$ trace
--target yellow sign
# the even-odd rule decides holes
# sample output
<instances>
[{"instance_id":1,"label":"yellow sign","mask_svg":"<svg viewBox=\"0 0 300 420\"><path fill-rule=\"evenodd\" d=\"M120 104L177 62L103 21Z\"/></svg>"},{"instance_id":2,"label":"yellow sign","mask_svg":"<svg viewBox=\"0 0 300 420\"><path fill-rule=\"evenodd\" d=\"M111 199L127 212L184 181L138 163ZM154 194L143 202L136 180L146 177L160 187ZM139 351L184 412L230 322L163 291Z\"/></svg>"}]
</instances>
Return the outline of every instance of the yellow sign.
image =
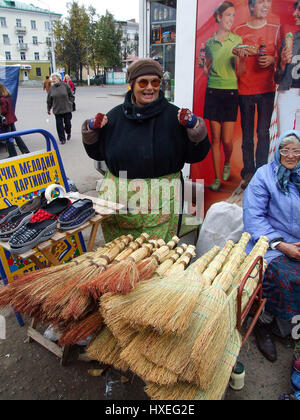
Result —
<instances>
[{"instance_id":1,"label":"yellow sign","mask_svg":"<svg viewBox=\"0 0 300 420\"><path fill-rule=\"evenodd\" d=\"M0 166L0 209L13 205L21 206L27 201L41 194L49 185L58 184L66 188L57 156L56 151L33 153L1 161ZM0 247L0 274L2 279L6 279L11 282L20 275L29 271L34 271L39 268L29 259L23 259L12 255L2 247ZM81 235L76 234L71 238L62 241L57 244L54 253L55 257L62 263L80 255L85 251L85 244ZM38 253L36 255L40 262L46 264L46 260L42 254Z\"/></svg>"},{"instance_id":2,"label":"yellow sign","mask_svg":"<svg viewBox=\"0 0 300 420\"><path fill-rule=\"evenodd\" d=\"M56 153L55 151L41 153L24 155L20 158L13 158L2 161L0 165L0 208L4 208L11 205L16 205L21 206L27 201L37 196L46 189L48 185L55 184L64 185Z\"/></svg>"}]
</instances>

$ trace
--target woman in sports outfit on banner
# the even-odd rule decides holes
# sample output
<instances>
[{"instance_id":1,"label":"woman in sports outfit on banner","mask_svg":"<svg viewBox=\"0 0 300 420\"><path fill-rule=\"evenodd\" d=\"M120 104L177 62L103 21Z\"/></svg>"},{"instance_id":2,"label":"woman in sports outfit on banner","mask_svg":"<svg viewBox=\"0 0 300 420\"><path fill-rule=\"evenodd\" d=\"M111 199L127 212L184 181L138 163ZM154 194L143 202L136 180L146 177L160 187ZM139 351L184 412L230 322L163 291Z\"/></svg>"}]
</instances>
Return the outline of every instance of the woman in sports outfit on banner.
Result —
<instances>
[{"instance_id":1,"label":"woman in sports outfit on banner","mask_svg":"<svg viewBox=\"0 0 300 420\"><path fill-rule=\"evenodd\" d=\"M233 149L232 136L233 138L234 125L237 119L238 107L238 91L237 76L236 72L239 72L240 62L243 58L242 49L239 57L233 54L233 48L242 43L241 37L231 32L235 17L235 10L233 2L225 1L214 11L214 16L219 26L215 35L206 42L206 57L204 67L204 73L208 76L208 80L205 99L204 118L209 120L211 130L212 150L213 162L215 174L215 179L213 183L210 187L213 191L218 191L221 186L221 143L222 143L225 155L225 159L222 177L223 181L227 181L230 176L230 161Z\"/></svg>"}]
</instances>

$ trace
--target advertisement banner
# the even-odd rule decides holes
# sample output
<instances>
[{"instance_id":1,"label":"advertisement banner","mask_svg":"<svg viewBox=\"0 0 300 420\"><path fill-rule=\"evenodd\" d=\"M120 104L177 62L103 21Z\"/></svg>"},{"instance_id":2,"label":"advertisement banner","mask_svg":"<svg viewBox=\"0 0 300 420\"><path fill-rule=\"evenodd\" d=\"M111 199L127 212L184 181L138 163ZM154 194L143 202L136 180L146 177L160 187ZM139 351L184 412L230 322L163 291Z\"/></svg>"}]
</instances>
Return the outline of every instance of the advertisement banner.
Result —
<instances>
[{"instance_id":1,"label":"advertisement banner","mask_svg":"<svg viewBox=\"0 0 300 420\"><path fill-rule=\"evenodd\" d=\"M236 195L241 194L258 167L265 165L273 155L276 141L280 133L296 128L300 120L300 0L239 0L221 2L217 0L202 1L198 0L194 97L194 113L205 118L212 146L209 156L202 162L191 166L191 176L192 180L205 179L205 211L215 202L227 200Z\"/></svg>"}]
</instances>

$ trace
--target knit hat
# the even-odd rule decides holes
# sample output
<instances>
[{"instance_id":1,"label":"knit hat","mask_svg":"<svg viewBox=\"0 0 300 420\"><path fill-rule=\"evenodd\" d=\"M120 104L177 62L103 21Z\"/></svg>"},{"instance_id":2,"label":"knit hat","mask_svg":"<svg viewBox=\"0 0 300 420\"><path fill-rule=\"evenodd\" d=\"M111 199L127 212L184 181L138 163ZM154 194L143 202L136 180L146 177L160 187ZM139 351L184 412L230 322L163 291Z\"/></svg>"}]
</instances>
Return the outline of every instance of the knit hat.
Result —
<instances>
[{"instance_id":1,"label":"knit hat","mask_svg":"<svg viewBox=\"0 0 300 420\"><path fill-rule=\"evenodd\" d=\"M129 67L127 71L127 81L130 82L141 76L146 75L150 75L154 74L161 78L163 77L163 71L161 65L156 61L150 58L145 58L147 59L140 59L132 63Z\"/></svg>"}]
</instances>

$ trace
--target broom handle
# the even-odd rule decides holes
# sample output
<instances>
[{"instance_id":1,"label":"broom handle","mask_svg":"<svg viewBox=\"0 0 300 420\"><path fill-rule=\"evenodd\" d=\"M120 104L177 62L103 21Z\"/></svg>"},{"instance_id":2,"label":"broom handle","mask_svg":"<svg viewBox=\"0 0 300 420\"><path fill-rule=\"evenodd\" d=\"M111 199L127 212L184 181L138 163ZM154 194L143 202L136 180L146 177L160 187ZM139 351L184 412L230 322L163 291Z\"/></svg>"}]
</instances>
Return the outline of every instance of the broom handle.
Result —
<instances>
[{"instance_id":1,"label":"broom handle","mask_svg":"<svg viewBox=\"0 0 300 420\"><path fill-rule=\"evenodd\" d=\"M112 262L118 255L120 252L124 250L124 249L132 239L129 237L125 237L127 238L122 239L120 243L116 244L113 248L109 249L106 254L100 256L100 257L97 262L99 265L103 265L106 266Z\"/></svg>"},{"instance_id":2,"label":"broom handle","mask_svg":"<svg viewBox=\"0 0 300 420\"><path fill-rule=\"evenodd\" d=\"M164 258L169 254L170 250L174 248L177 245L180 240L178 237L173 237L171 241L168 242L168 244L163 246L157 250L152 254L153 257L157 259L157 260L159 264L162 260Z\"/></svg>"},{"instance_id":3,"label":"broom handle","mask_svg":"<svg viewBox=\"0 0 300 420\"><path fill-rule=\"evenodd\" d=\"M182 245L176 248L175 250L171 251L171 255L169 255L168 259L164 260L159 266L156 271L158 275L162 276L173 266L186 250L187 249L187 245L186 244L182 244Z\"/></svg>"},{"instance_id":4,"label":"broom handle","mask_svg":"<svg viewBox=\"0 0 300 420\"><path fill-rule=\"evenodd\" d=\"M146 243L148 244L143 244L142 247L131 254L128 259L130 259L134 261L134 262L138 262L149 256L152 252L154 247L152 243Z\"/></svg>"},{"instance_id":5,"label":"broom handle","mask_svg":"<svg viewBox=\"0 0 300 420\"><path fill-rule=\"evenodd\" d=\"M146 233L143 233L143 234L128 246L124 251L119 254L115 260L119 262L122 261L128 257L135 251L140 248L143 244L149 237L150 236Z\"/></svg>"}]
</instances>

